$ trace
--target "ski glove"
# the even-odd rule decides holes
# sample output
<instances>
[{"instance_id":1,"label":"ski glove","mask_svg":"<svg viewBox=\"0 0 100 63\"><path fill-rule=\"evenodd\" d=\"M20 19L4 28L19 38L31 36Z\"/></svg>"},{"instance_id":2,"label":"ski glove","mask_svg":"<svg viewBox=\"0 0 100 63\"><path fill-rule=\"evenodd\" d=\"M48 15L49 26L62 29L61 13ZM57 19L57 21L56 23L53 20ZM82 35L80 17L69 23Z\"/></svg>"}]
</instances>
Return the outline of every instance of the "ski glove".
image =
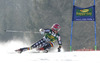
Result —
<instances>
[{"instance_id":1,"label":"ski glove","mask_svg":"<svg viewBox=\"0 0 100 63\"><path fill-rule=\"evenodd\" d=\"M44 29L41 28L39 31L43 36L44 34Z\"/></svg>"},{"instance_id":2,"label":"ski glove","mask_svg":"<svg viewBox=\"0 0 100 63\"><path fill-rule=\"evenodd\" d=\"M61 52L61 46L58 47L58 52Z\"/></svg>"}]
</instances>

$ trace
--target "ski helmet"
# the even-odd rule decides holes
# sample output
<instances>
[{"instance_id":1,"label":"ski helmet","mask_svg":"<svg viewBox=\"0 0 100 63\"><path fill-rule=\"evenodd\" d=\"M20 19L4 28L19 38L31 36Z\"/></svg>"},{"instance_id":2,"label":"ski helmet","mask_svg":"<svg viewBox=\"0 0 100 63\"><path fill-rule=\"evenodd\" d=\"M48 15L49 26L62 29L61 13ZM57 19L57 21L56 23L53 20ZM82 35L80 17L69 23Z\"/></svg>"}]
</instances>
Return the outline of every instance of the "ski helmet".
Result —
<instances>
[{"instance_id":1,"label":"ski helmet","mask_svg":"<svg viewBox=\"0 0 100 63\"><path fill-rule=\"evenodd\" d=\"M58 31L61 29L60 25L56 23L54 24L53 25L51 28L54 32L55 30Z\"/></svg>"}]
</instances>

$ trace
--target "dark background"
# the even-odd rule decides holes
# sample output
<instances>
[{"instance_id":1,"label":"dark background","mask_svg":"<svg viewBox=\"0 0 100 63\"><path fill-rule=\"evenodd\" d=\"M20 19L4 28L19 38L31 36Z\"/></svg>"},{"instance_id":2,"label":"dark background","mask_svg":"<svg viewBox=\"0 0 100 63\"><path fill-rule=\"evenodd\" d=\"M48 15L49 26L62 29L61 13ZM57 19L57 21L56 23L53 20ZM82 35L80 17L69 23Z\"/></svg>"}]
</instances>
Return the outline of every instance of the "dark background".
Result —
<instances>
[{"instance_id":1,"label":"dark background","mask_svg":"<svg viewBox=\"0 0 100 63\"><path fill-rule=\"evenodd\" d=\"M13 30L22 31L26 31L39 32L37 31L41 28L51 28L52 24L57 23L59 23L61 25L61 29L59 33L60 33L62 40L63 44L63 48L66 50L69 50L70 42L70 36L71 28L72 16L73 0L0 0L0 42L6 42L14 39L19 40L26 40L26 36L28 38L30 43L32 44L37 41L43 37L41 34L35 33L22 33L16 32L18 33L8 32L3 31L6 30ZM77 21L79 22L74 22L73 33L72 46L72 50L75 50L85 48L92 48L94 49L95 42L94 35L94 22L87 21L81 22L83 21ZM99 19L100 15L100 0L96 0L96 15L97 37L97 48L100 49L100 31L100 23ZM88 7L93 5L93 0L76 0L75 6L84 7L82 8Z\"/></svg>"}]
</instances>

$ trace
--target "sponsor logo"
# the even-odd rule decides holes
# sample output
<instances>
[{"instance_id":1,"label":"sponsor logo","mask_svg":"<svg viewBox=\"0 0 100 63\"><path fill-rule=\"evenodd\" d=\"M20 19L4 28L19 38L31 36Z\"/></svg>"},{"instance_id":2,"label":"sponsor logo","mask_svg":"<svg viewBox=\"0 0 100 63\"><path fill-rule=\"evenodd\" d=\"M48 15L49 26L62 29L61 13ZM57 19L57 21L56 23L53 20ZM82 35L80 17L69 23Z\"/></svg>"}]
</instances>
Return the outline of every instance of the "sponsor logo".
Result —
<instances>
[{"instance_id":1,"label":"sponsor logo","mask_svg":"<svg viewBox=\"0 0 100 63\"><path fill-rule=\"evenodd\" d=\"M57 38L50 34L45 35L48 36L46 37L50 39L50 41L54 42L56 39Z\"/></svg>"},{"instance_id":2,"label":"sponsor logo","mask_svg":"<svg viewBox=\"0 0 100 63\"><path fill-rule=\"evenodd\" d=\"M92 16L92 8L88 8L90 9L76 9L76 16Z\"/></svg>"},{"instance_id":3,"label":"sponsor logo","mask_svg":"<svg viewBox=\"0 0 100 63\"><path fill-rule=\"evenodd\" d=\"M90 10L88 9L83 9L79 11L83 12L88 12Z\"/></svg>"}]
</instances>

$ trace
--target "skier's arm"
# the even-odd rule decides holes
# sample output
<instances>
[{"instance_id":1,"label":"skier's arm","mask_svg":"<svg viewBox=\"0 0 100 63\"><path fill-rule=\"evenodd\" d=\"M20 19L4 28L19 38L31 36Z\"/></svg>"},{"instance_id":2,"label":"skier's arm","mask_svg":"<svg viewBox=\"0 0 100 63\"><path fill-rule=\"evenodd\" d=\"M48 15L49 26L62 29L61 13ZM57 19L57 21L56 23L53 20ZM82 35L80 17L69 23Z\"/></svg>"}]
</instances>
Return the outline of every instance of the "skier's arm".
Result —
<instances>
[{"instance_id":1,"label":"skier's arm","mask_svg":"<svg viewBox=\"0 0 100 63\"><path fill-rule=\"evenodd\" d=\"M38 31L42 34L50 32L50 29L42 29L42 28Z\"/></svg>"},{"instance_id":2,"label":"skier's arm","mask_svg":"<svg viewBox=\"0 0 100 63\"><path fill-rule=\"evenodd\" d=\"M58 45L62 46L60 45L62 45L61 38L62 37L58 36L57 41L58 41Z\"/></svg>"},{"instance_id":3,"label":"skier's arm","mask_svg":"<svg viewBox=\"0 0 100 63\"><path fill-rule=\"evenodd\" d=\"M61 38L62 37L58 36L58 39L57 39L59 47L58 48L58 52L62 51L61 50L61 44L62 46Z\"/></svg>"}]
</instances>

